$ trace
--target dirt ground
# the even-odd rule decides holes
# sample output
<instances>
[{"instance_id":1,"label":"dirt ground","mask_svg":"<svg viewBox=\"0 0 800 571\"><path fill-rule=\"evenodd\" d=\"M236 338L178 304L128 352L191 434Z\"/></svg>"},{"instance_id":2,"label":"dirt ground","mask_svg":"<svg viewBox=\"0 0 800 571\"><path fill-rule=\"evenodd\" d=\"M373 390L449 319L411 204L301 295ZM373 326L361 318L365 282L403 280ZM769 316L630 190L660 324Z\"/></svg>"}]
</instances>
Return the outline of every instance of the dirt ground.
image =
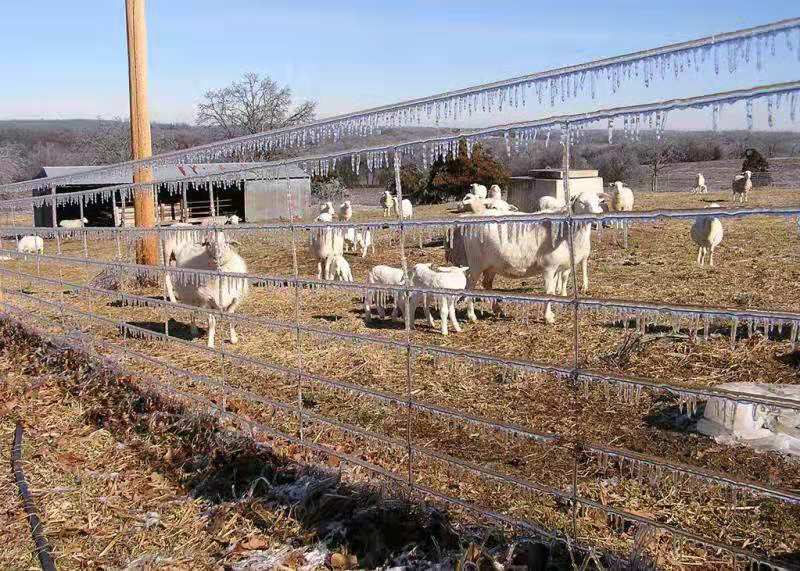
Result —
<instances>
[{"instance_id":1,"label":"dirt ground","mask_svg":"<svg viewBox=\"0 0 800 571\"><path fill-rule=\"evenodd\" d=\"M57 280L48 284L23 275L2 274L7 302L37 311L41 327L82 331L102 351L172 387L203 395L234 413L331 448L355 454L402 479L411 476L417 484L547 528L576 534L581 542L620 554L643 553L661 568L719 568L732 564L726 556L655 528L622 523L591 505L605 506L747 550L796 562L800 548L800 509L787 502L734 491L716 482L608 459L597 450L610 447L790 491L800 490L798 462L776 453L757 453L744 446L725 446L691 431L696 418L679 409L674 396L646 390L636 394L600 384L574 386L569 379L530 370L526 362L572 367L574 328L569 307L557 307L558 322L552 327L543 323L541 303L523 300L505 304L502 318L485 312L476 324L465 323L463 332L442 337L418 315L409 339L401 322L363 320L359 291L341 287L305 289L255 286L238 313L254 320L238 324L239 345L222 344L224 356L203 350L205 337L191 338L188 311L122 304L113 294L71 293L58 282L84 284L102 268L45 258L37 267L35 261L3 262L6 269ZM633 224L626 249L619 229L607 228L594 237L590 269L590 297L799 312L795 286L800 276L795 218L752 217L725 221L725 238L717 251L715 268L697 267L687 220ZM792 350L787 327L763 331L740 323L732 346L730 321L713 320L705 337L702 323L658 321L641 333L602 312L580 311L577 326L580 368L600 373L648 379L685 387L704 388L734 381L798 384L799 354ZM316 269L306 253L307 234L284 232L239 232L240 250L252 274L291 276L296 252L301 276L314 277ZM364 258L348 256L356 281L363 282L369 267L379 263L400 266L399 237L377 229L375 252ZM697 208L713 201L730 206L730 193L714 192L701 197L675 193L637 194L637 210L671 207ZM421 261L444 263L443 228L405 237L404 249L409 265ZM86 241L76 238L62 243L62 255L112 260L118 251L112 238ZM797 206L797 192L770 188L754 192L750 206ZM494 289L521 295L543 293L540 277L521 280L496 279ZM520 428L515 433L435 412L436 407ZM416 208L416 217L452 216L443 206ZM131 336L140 331L164 332L169 319L170 342ZM129 281L125 291L157 297L161 288L137 288ZM563 500L575 492L588 501L577 511ZM378 220L379 210L359 210L357 220ZM132 258L131 244L119 244L123 260ZM268 367L303 368L302 377ZM458 357L436 349L468 351L475 357ZM360 431L334 426L319 417L347 423ZM40 303L47 298L66 305L67 311ZM547 487L543 490L511 483L508 478ZM555 435L554 441L540 442L532 433ZM55 241L46 241L46 254L57 255ZM219 340L227 339L227 326L218 323ZM294 318L315 331L292 328ZM500 364L485 357L515 360L516 364ZM372 340L342 338L348 334L376 337ZM303 420L295 413L302 402ZM406 340L417 347L407 352Z\"/></svg>"}]
</instances>

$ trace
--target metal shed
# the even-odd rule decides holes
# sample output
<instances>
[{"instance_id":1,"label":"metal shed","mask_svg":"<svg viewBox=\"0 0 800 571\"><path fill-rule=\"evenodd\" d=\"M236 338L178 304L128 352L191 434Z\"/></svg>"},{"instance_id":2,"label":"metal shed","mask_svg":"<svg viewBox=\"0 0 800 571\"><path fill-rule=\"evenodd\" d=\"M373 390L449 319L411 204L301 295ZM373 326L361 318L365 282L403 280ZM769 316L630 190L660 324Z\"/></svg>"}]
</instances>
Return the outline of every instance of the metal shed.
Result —
<instances>
[{"instance_id":1,"label":"metal shed","mask_svg":"<svg viewBox=\"0 0 800 571\"><path fill-rule=\"evenodd\" d=\"M157 215L162 222L178 220L195 221L210 215L236 215L248 222L260 222L288 217L290 205L297 216L305 216L310 202L311 177L296 165L268 166L264 163L208 163L204 164L183 164L158 166L154 168L154 181L157 188ZM132 182L132 175L107 172L90 172L99 167L85 166L45 166L37 178L81 175L67 184L57 186L56 193L64 193L96 189ZM84 215L92 226L107 226L133 223L133 207L118 193L113 199L119 211L116 216L110 199L99 199L83 205ZM207 183L199 182L187 183L180 193L169 192L165 182L208 176L217 176L230 173L224 182L217 181L211 189ZM34 207L34 222L36 226L52 226L52 214L51 207ZM73 204L58 204L57 220L79 218L81 206ZM34 191L39 195L50 191Z\"/></svg>"}]
</instances>

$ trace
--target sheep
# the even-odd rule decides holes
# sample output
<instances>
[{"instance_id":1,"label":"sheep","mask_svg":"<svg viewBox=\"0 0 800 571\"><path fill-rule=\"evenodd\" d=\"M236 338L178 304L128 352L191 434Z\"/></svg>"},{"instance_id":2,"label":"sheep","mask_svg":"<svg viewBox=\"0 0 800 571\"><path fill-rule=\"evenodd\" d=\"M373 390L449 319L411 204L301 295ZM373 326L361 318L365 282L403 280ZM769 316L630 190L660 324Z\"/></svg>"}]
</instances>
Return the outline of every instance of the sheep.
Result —
<instances>
[{"instance_id":1,"label":"sheep","mask_svg":"<svg viewBox=\"0 0 800 571\"><path fill-rule=\"evenodd\" d=\"M487 190L485 186L477 183L472 183L470 186L472 194L478 198L483 199L487 198L488 194Z\"/></svg>"},{"instance_id":2,"label":"sheep","mask_svg":"<svg viewBox=\"0 0 800 571\"><path fill-rule=\"evenodd\" d=\"M495 200L498 199L502 199L502 192L499 185L493 184L489 189L488 194L488 198Z\"/></svg>"},{"instance_id":3,"label":"sheep","mask_svg":"<svg viewBox=\"0 0 800 571\"><path fill-rule=\"evenodd\" d=\"M355 240L355 244L356 248L361 250L361 257L365 258L371 246L372 249L372 253L375 254L375 247L371 235L371 229L365 229L365 230L356 232Z\"/></svg>"},{"instance_id":4,"label":"sheep","mask_svg":"<svg viewBox=\"0 0 800 571\"><path fill-rule=\"evenodd\" d=\"M368 285L401 286L405 285L405 273L403 269L384 265L377 265L372 268L367 276L366 282ZM371 318L371 305L375 306L381 319L385 319L385 309L390 294L384 290L375 291L367 290L364 297L364 317L368 322ZM393 319L404 312L404 297L402 292L398 292L394 295L395 299L394 306L391 317Z\"/></svg>"},{"instance_id":5,"label":"sheep","mask_svg":"<svg viewBox=\"0 0 800 571\"><path fill-rule=\"evenodd\" d=\"M562 210L566 208L566 204L561 200L555 197L549 196L542 196L538 202L538 211L543 212L557 212Z\"/></svg>"},{"instance_id":6,"label":"sheep","mask_svg":"<svg viewBox=\"0 0 800 571\"><path fill-rule=\"evenodd\" d=\"M170 266L174 266L176 262L178 253L182 248L189 245L193 245L197 243L197 232L183 231L168 231L163 233L162 238L162 251L164 264ZM167 292L167 296L172 303L176 303L176 298L170 274L165 273L165 285ZM193 227L191 223L177 222L169 227Z\"/></svg>"},{"instance_id":7,"label":"sheep","mask_svg":"<svg viewBox=\"0 0 800 571\"><path fill-rule=\"evenodd\" d=\"M340 254L334 254L327 257L325 261L325 279L331 281L335 280L349 282L354 281L350 266L346 259Z\"/></svg>"},{"instance_id":8,"label":"sheep","mask_svg":"<svg viewBox=\"0 0 800 571\"><path fill-rule=\"evenodd\" d=\"M348 200L342 203L339 207L338 212L338 217L339 221L348 222L352 218L353 212L350 200Z\"/></svg>"},{"instance_id":9,"label":"sheep","mask_svg":"<svg viewBox=\"0 0 800 571\"><path fill-rule=\"evenodd\" d=\"M398 200L396 196L392 198L394 198L394 207L396 212L401 215L403 219L408 219L412 218L413 214L413 206L409 199L403 199L400 205L398 207Z\"/></svg>"},{"instance_id":10,"label":"sheep","mask_svg":"<svg viewBox=\"0 0 800 571\"><path fill-rule=\"evenodd\" d=\"M511 212L518 211L517 207L507 202L501 198L488 198L483 201L485 208L500 211Z\"/></svg>"},{"instance_id":11,"label":"sheep","mask_svg":"<svg viewBox=\"0 0 800 571\"><path fill-rule=\"evenodd\" d=\"M225 222L226 225L237 225L239 224L241 220L239 216L234 214L234 215L229 216Z\"/></svg>"},{"instance_id":12,"label":"sheep","mask_svg":"<svg viewBox=\"0 0 800 571\"><path fill-rule=\"evenodd\" d=\"M310 254L313 259L317 260L317 279L323 280L323 275L327 275L327 271L323 274L324 265L327 269L327 259L332 256L344 254L344 233L341 228L333 228L329 227L312 229L310 238L309 249ZM317 217L316 221L321 222L332 222L332 214L326 212L321 214Z\"/></svg>"},{"instance_id":13,"label":"sheep","mask_svg":"<svg viewBox=\"0 0 800 571\"><path fill-rule=\"evenodd\" d=\"M457 203L457 208L458 212L472 211L470 204L476 197L471 193L467 193L462 199L461 201Z\"/></svg>"},{"instance_id":14,"label":"sheep","mask_svg":"<svg viewBox=\"0 0 800 571\"><path fill-rule=\"evenodd\" d=\"M44 243L41 236L27 235L20 238L17 243L17 252L24 254L43 254L44 250Z\"/></svg>"},{"instance_id":15,"label":"sheep","mask_svg":"<svg viewBox=\"0 0 800 571\"><path fill-rule=\"evenodd\" d=\"M229 224L230 217L222 216L210 216L201 218L200 225L204 227L215 226L219 226Z\"/></svg>"},{"instance_id":16,"label":"sheep","mask_svg":"<svg viewBox=\"0 0 800 571\"><path fill-rule=\"evenodd\" d=\"M707 259L710 266L714 267L714 249L721 243L724 233L722 223L718 217L704 216L698 216L692 225L690 232L692 240L698 245L697 264L703 266ZM719 208L720 204L712 203L706 208Z\"/></svg>"},{"instance_id":17,"label":"sheep","mask_svg":"<svg viewBox=\"0 0 800 571\"><path fill-rule=\"evenodd\" d=\"M752 190L753 186L751 178L752 176L752 172L748 170L739 175L735 175L732 182L732 187L733 199L742 203L748 202L748 193Z\"/></svg>"},{"instance_id":18,"label":"sheep","mask_svg":"<svg viewBox=\"0 0 800 571\"><path fill-rule=\"evenodd\" d=\"M411 276L411 285L428 289L442 289L465 290L467 285L466 267L457 267L435 268L429 263L419 263L414 266ZM458 295L434 294L439 306L441 325L441 335L448 336L448 316L456 332L461 332L461 328L458 323L455 311L456 302ZM411 297L409 311L411 325L413 329L413 319L419 299L421 298L425 315L431 327L435 327L434 319L431 314L427 299L428 294L420 293L414 293Z\"/></svg>"},{"instance_id":19,"label":"sheep","mask_svg":"<svg viewBox=\"0 0 800 571\"><path fill-rule=\"evenodd\" d=\"M698 173L696 177L695 185L691 192L693 195L694 193L701 194L708 194L708 189L706 184L705 179L702 173Z\"/></svg>"},{"instance_id":20,"label":"sheep","mask_svg":"<svg viewBox=\"0 0 800 571\"><path fill-rule=\"evenodd\" d=\"M558 286L563 291L566 287L568 273L571 269L571 258L568 238L561 233L553 237L554 225L545 223L537 224L522 224L512 236L507 226L496 223L489 223L469 228L466 232L457 227L451 230L445 244L445 256L448 262L460 267L469 267L467 278L467 289L472 289L481 277L484 289L491 289L495 276L499 275L514 278L523 278L538 274L543 274L546 294L554 295ZM583 273L583 291L588 291L588 259L591 252L591 222L577 225L573 235L575 265L581 265ZM585 192L572 197L570 206L574 213L602 214L601 202L610 198L606 193ZM545 309L545 319L548 324L555 323L555 317L549 302ZM469 298L467 316L473 322L477 320L474 309L474 301ZM510 222L518 214L499 212L492 215L506 215ZM494 312L499 312L499 304L495 301Z\"/></svg>"},{"instance_id":21,"label":"sheep","mask_svg":"<svg viewBox=\"0 0 800 571\"><path fill-rule=\"evenodd\" d=\"M380 200L380 203L383 208L383 216L388 217L392 215L392 210L396 208L395 203L395 197L393 197L389 191L384 191L384 193Z\"/></svg>"},{"instance_id":22,"label":"sheep","mask_svg":"<svg viewBox=\"0 0 800 571\"><path fill-rule=\"evenodd\" d=\"M87 218L84 217L80 219L66 219L59 222L59 226L63 228L82 228L90 222Z\"/></svg>"},{"instance_id":23,"label":"sheep","mask_svg":"<svg viewBox=\"0 0 800 571\"><path fill-rule=\"evenodd\" d=\"M612 210L619 212L628 212L633 210L634 202L634 196L632 190L619 181L615 181L612 185L610 205Z\"/></svg>"},{"instance_id":24,"label":"sheep","mask_svg":"<svg viewBox=\"0 0 800 571\"><path fill-rule=\"evenodd\" d=\"M210 274L198 274L199 284L193 280L179 280L176 285L177 297L184 304L233 314L248 294L249 283L246 277L240 278L226 276L220 277ZM179 250L176 259L176 268L219 271L228 274L247 274L247 264L232 247L236 242L228 241L223 232L213 231L207 234L205 240L200 244L189 244ZM208 313L208 348L215 348L216 315ZM232 321L230 327L230 344L236 344L239 340ZM194 315L192 321L193 336L198 334Z\"/></svg>"}]
</instances>

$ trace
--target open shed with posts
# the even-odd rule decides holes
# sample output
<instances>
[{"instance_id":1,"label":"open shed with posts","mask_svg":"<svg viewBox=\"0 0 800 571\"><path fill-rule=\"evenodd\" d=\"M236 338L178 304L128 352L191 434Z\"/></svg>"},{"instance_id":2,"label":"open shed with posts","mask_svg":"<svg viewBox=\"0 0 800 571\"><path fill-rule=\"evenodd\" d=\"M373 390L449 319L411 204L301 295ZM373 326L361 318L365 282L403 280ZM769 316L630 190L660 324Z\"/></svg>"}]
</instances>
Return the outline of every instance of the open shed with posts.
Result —
<instances>
[{"instance_id":1,"label":"open shed with posts","mask_svg":"<svg viewBox=\"0 0 800 571\"><path fill-rule=\"evenodd\" d=\"M534 169L526 176L511 177L511 185L508 201L524 212L534 212L538 210L539 199L545 196L556 198L563 202L565 197L564 184L564 171L556 169ZM603 193L603 180L597 170L575 170L569 169L570 189L572 195L588 191Z\"/></svg>"},{"instance_id":2,"label":"open shed with posts","mask_svg":"<svg viewBox=\"0 0 800 571\"><path fill-rule=\"evenodd\" d=\"M288 218L291 211L298 217L304 217L310 203L311 177L296 165L276 167L260 163L209 163L165 165L155 167L153 175L156 192L156 215L159 223L166 224L178 221L197 222L208 216L238 216L242 221L253 222ZM113 196L87 195L76 201L59 201L56 212L57 222L67 219L87 218L91 226L134 225L134 206L124 193L115 190ZM99 167L87 166L45 166L37 178L70 176L72 180L56 186L56 194L96 190L132 183L132 175L106 171L94 172ZM42 227L53 226L52 206L34 206L34 225ZM52 190L38 190L33 195L50 194Z\"/></svg>"}]
</instances>

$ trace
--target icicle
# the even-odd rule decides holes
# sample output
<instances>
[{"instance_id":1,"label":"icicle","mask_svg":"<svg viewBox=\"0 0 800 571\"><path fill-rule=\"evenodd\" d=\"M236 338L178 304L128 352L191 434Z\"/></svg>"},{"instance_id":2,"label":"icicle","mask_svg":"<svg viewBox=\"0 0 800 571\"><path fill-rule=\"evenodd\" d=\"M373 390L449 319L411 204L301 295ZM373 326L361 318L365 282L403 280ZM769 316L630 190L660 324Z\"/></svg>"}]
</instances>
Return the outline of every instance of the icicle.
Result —
<instances>
[{"instance_id":1,"label":"icicle","mask_svg":"<svg viewBox=\"0 0 800 571\"><path fill-rule=\"evenodd\" d=\"M613 117L612 117L608 119L608 143L611 144L613 143L614 120L614 118Z\"/></svg>"}]
</instances>

